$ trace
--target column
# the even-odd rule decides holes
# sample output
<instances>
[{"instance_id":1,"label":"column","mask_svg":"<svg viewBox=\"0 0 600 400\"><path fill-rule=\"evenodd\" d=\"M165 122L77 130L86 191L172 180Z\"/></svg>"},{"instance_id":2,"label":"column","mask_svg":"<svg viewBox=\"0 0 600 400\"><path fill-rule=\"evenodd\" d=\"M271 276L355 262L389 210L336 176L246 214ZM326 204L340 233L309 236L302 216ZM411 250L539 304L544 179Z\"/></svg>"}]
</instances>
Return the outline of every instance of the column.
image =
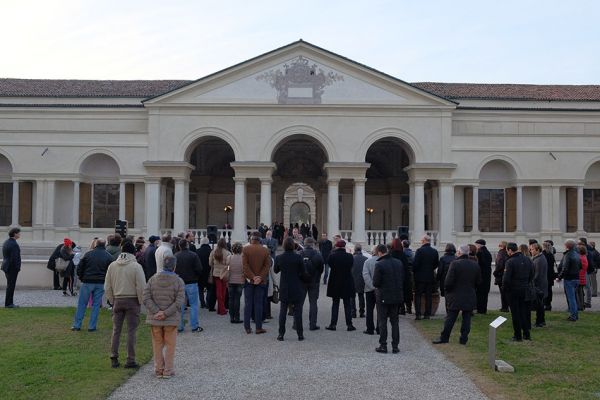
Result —
<instances>
[{"instance_id":1,"label":"column","mask_svg":"<svg viewBox=\"0 0 600 400\"><path fill-rule=\"evenodd\" d=\"M414 232L414 223L415 217L414 219L415 214L414 210L415 200L415 189L414 182L409 182L409 232Z\"/></svg>"},{"instance_id":2,"label":"column","mask_svg":"<svg viewBox=\"0 0 600 400\"><path fill-rule=\"evenodd\" d=\"M145 195L146 205L145 209L146 211L146 216L147 236L154 235L160 235L160 186L160 178L155 179L147 179L145 182L146 197Z\"/></svg>"},{"instance_id":3,"label":"column","mask_svg":"<svg viewBox=\"0 0 600 400\"><path fill-rule=\"evenodd\" d=\"M184 229L188 230L191 226L190 227L189 207L190 209L189 203L190 197L189 190L189 186L190 180L186 179L184 183ZM195 226L195 220L193 225Z\"/></svg>"},{"instance_id":4,"label":"column","mask_svg":"<svg viewBox=\"0 0 600 400\"><path fill-rule=\"evenodd\" d=\"M327 219L327 233L329 238L339 233L339 179L328 179L328 188Z\"/></svg>"},{"instance_id":5,"label":"column","mask_svg":"<svg viewBox=\"0 0 600 400\"><path fill-rule=\"evenodd\" d=\"M366 178L354 178L354 205L353 232L352 241L355 243L366 243L365 220L365 214L366 210L365 201L365 186Z\"/></svg>"},{"instance_id":6,"label":"column","mask_svg":"<svg viewBox=\"0 0 600 400\"><path fill-rule=\"evenodd\" d=\"M552 230L554 233L558 233L562 231L561 226L561 221L560 214L561 216L560 197L560 186L552 186L552 213L553 217L552 224Z\"/></svg>"},{"instance_id":7,"label":"column","mask_svg":"<svg viewBox=\"0 0 600 400\"><path fill-rule=\"evenodd\" d=\"M577 189L577 232L583 232L584 230L584 211L583 207L584 207L583 193L584 187L582 186L578 186Z\"/></svg>"},{"instance_id":8,"label":"column","mask_svg":"<svg viewBox=\"0 0 600 400\"><path fill-rule=\"evenodd\" d=\"M472 233L478 233L479 231L478 220L478 188L479 187L474 185L472 191L472 198L473 196L472 203Z\"/></svg>"},{"instance_id":9,"label":"column","mask_svg":"<svg viewBox=\"0 0 600 400\"><path fill-rule=\"evenodd\" d=\"M186 183L184 179L176 178L174 181L174 218L173 235L177 235L185 230L185 187Z\"/></svg>"},{"instance_id":10,"label":"column","mask_svg":"<svg viewBox=\"0 0 600 400\"><path fill-rule=\"evenodd\" d=\"M73 181L73 196L72 219L72 227L75 228L79 228L79 214L80 204L79 206L80 200L80 181Z\"/></svg>"},{"instance_id":11,"label":"column","mask_svg":"<svg viewBox=\"0 0 600 400\"><path fill-rule=\"evenodd\" d=\"M246 183L245 178L234 178L235 184L235 192L234 215L232 238L233 241L240 241L243 243L247 242L247 231L246 202Z\"/></svg>"},{"instance_id":12,"label":"column","mask_svg":"<svg viewBox=\"0 0 600 400\"><path fill-rule=\"evenodd\" d=\"M12 203L12 226L18 226L19 224L19 181L17 180L13 180Z\"/></svg>"},{"instance_id":13,"label":"column","mask_svg":"<svg viewBox=\"0 0 600 400\"><path fill-rule=\"evenodd\" d=\"M519 232L523 232L523 187L519 185L516 188L516 231Z\"/></svg>"},{"instance_id":14,"label":"column","mask_svg":"<svg viewBox=\"0 0 600 400\"><path fill-rule=\"evenodd\" d=\"M424 233L425 204L424 187L424 181L415 181L414 184L414 220L412 236L411 240L414 242L419 242L421 238Z\"/></svg>"},{"instance_id":15,"label":"column","mask_svg":"<svg viewBox=\"0 0 600 400\"><path fill-rule=\"evenodd\" d=\"M126 189L125 182L120 182L119 193L119 220L125 220L126 218L126 199L125 201Z\"/></svg>"},{"instance_id":16,"label":"column","mask_svg":"<svg viewBox=\"0 0 600 400\"><path fill-rule=\"evenodd\" d=\"M33 227L42 227L44 223L44 209L45 203L44 199L45 181L41 180L35 180L35 192L33 220Z\"/></svg>"},{"instance_id":17,"label":"column","mask_svg":"<svg viewBox=\"0 0 600 400\"><path fill-rule=\"evenodd\" d=\"M46 214L45 225L50 228L54 226L54 213L55 191L55 180L50 180L46 182Z\"/></svg>"},{"instance_id":18,"label":"column","mask_svg":"<svg viewBox=\"0 0 600 400\"><path fill-rule=\"evenodd\" d=\"M449 182L440 182L439 215L440 226L439 227L439 242L444 243L453 242L452 233L454 229L454 186Z\"/></svg>"},{"instance_id":19,"label":"column","mask_svg":"<svg viewBox=\"0 0 600 400\"><path fill-rule=\"evenodd\" d=\"M260 208L260 221L258 221L270 226L273 221L272 220L271 212L272 208L271 201L272 196L271 191L271 186L272 180L269 176L269 178L261 178L260 181L261 185Z\"/></svg>"}]
</instances>

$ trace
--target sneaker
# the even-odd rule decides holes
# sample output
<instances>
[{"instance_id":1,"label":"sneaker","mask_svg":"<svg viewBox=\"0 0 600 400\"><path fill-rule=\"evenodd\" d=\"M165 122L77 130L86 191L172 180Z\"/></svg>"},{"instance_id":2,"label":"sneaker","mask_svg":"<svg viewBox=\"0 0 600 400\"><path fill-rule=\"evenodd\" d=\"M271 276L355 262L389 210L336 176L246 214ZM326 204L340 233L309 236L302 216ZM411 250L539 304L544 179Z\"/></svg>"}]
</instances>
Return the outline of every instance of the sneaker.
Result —
<instances>
[{"instance_id":1,"label":"sneaker","mask_svg":"<svg viewBox=\"0 0 600 400\"><path fill-rule=\"evenodd\" d=\"M173 374L163 374L162 377L164 379L169 379L173 377L175 375Z\"/></svg>"},{"instance_id":2,"label":"sneaker","mask_svg":"<svg viewBox=\"0 0 600 400\"><path fill-rule=\"evenodd\" d=\"M203 328L202 327L198 327L194 329L192 329L192 332L198 333L203 332Z\"/></svg>"},{"instance_id":3,"label":"sneaker","mask_svg":"<svg viewBox=\"0 0 600 400\"><path fill-rule=\"evenodd\" d=\"M69 329L72 331L80 331L81 329L82 328L72 327Z\"/></svg>"}]
</instances>

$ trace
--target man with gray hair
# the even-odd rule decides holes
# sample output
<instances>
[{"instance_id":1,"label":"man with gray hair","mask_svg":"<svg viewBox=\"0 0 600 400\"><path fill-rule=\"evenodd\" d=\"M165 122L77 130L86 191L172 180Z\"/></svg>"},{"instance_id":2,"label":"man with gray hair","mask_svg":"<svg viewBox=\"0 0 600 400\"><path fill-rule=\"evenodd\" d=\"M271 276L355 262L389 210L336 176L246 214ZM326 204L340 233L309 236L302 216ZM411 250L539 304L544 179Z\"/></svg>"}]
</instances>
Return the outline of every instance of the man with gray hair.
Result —
<instances>
[{"instance_id":1,"label":"man with gray hair","mask_svg":"<svg viewBox=\"0 0 600 400\"><path fill-rule=\"evenodd\" d=\"M576 299L576 290L579 284L579 271L581 268L581 260L577 249L575 240L570 239L565 241L565 252L558 268L558 274L557 281L564 280L565 293L567 298L569 313L568 321L575 322L578 318L578 311Z\"/></svg>"},{"instance_id":2,"label":"man with gray hair","mask_svg":"<svg viewBox=\"0 0 600 400\"><path fill-rule=\"evenodd\" d=\"M432 296L435 280L434 272L437 268L439 264L439 253L430 245L431 239L428 235L424 235L421 240L422 246L416 251L413 266L413 270L415 285L415 320L421 320L421 298L424 294L425 302L424 319L430 319L432 308Z\"/></svg>"},{"instance_id":3,"label":"man with gray hair","mask_svg":"<svg viewBox=\"0 0 600 400\"><path fill-rule=\"evenodd\" d=\"M306 266L311 277L311 281L306 286L309 303L309 330L313 331L321 328L317 324L317 319L318 309L317 305L320 287L320 279L324 269L324 261L320 253L314 248L315 244L315 240L311 237L307 237L304 241L304 248L300 253L305 265Z\"/></svg>"},{"instance_id":4,"label":"man with gray hair","mask_svg":"<svg viewBox=\"0 0 600 400\"><path fill-rule=\"evenodd\" d=\"M462 312L461 335L459 341L460 344L466 345L470 331L472 314L477 302L476 289L481 282L482 276L478 263L473 260L469 259L469 245L461 245L457 254L457 259L450 264L445 280L442 284L444 284L447 313L443 330L438 338L431 342L437 344L448 343L450 335L459 313Z\"/></svg>"}]
</instances>

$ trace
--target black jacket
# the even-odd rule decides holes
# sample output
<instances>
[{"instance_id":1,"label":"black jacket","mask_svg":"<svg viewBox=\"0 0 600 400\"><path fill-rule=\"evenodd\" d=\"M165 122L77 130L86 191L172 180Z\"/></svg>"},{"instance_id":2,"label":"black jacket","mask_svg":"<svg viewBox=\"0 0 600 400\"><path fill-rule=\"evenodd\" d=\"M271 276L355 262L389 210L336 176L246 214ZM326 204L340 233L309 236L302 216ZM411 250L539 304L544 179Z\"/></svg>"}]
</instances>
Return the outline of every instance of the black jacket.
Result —
<instances>
[{"instance_id":1,"label":"black jacket","mask_svg":"<svg viewBox=\"0 0 600 400\"><path fill-rule=\"evenodd\" d=\"M508 291L523 290L528 288L534 277L534 267L532 262L529 258L524 256L521 252L517 252L508 258L505 265L505 271L503 277L503 288Z\"/></svg>"},{"instance_id":2,"label":"black jacket","mask_svg":"<svg viewBox=\"0 0 600 400\"><path fill-rule=\"evenodd\" d=\"M277 256L274 263L274 273L281 273L279 288L279 297L282 302L287 303L299 303L304 300L305 294L304 284L300 278L304 268L303 257L293 251L285 251L284 253Z\"/></svg>"},{"instance_id":3,"label":"black jacket","mask_svg":"<svg viewBox=\"0 0 600 400\"><path fill-rule=\"evenodd\" d=\"M21 267L21 262L20 247L15 239L10 237L3 243L2 252L3 257L1 269L5 272L14 271L20 271Z\"/></svg>"},{"instance_id":4,"label":"black jacket","mask_svg":"<svg viewBox=\"0 0 600 400\"><path fill-rule=\"evenodd\" d=\"M502 280L505 268L505 263L508 258L508 254L505 248L501 248L498 252L496 256L496 263L495 268L493 274L494 278L494 284L500 286L502 285Z\"/></svg>"},{"instance_id":5,"label":"black jacket","mask_svg":"<svg viewBox=\"0 0 600 400\"><path fill-rule=\"evenodd\" d=\"M310 259L312 264L312 271L308 271L311 275L311 284L315 284L320 285L320 279L322 272L323 274L324 266L324 261L322 255L318 251L311 247L307 247L299 253L302 258L306 257Z\"/></svg>"},{"instance_id":6,"label":"black jacket","mask_svg":"<svg viewBox=\"0 0 600 400\"><path fill-rule=\"evenodd\" d=\"M355 291L358 293L364 293L365 284L362 273L364 264L367 259L367 257L361 254L355 254L353 257L353 263L352 272L354 283Z\"/></svg>"},{"instance_id":7,"label":"black jacket","mask_svg":"<svg viewBox=\"0 0 600 400\"><path fill-rule=\"evenodd\" d=\"M413 266L414 282L431 283L435 282L434 270L439 266L439 254L429 243L425 243L416 251Z\"/></svg>"},{"instance_id":8,"label":"black jacket","mask_svg":"<svg viewBox=\"0 0 600 400\"><path fill-rule=\"evenodd\" d=\"M93 250L87 252L81 260L78 266L77 273L80 280L84 283L104 283L107 270L109 266L113 261L112 255L108 252L104 246L98 246Z\"/></svg>"},{"instance_id":9,"label":"black jacket","mask_svg":"<svg viewBox=\"0 0 600 400\"><path fill-rule=\"evenodd\" d=\"M547 263L547 275L548 285L550 286L554 286L554 280L556 279L557 275L555 269L555 258L553 253L551 252L546 252L545 250L542 252L546 259Z\"/></svg>"},{"instance_id":10,"label":"black jacket","mask_svg":"<svg viewBox=\"0 0 600 400\"><path fill-rule=\"evenodd\" d=\"M445 281L450 265L456 258L455 253L445 253L440 259L436 277L439 283L441 296L445 296Z\"/></svg>"},{"instance_id":11,"label":"black jacket","mask_svg":"<svg viewBox=\"0 0 600 400\"><path fill-rule=\"evenodd\" d=\"M144 253L144 259L145 261L143 265L144 272L146 281L148 281L152 276L156 274L157 270L157 267L155 253L157 249L154 243L151 243L146 249Z\"/></svg>"},{"instance_id":12,"label":"black jacket","mask_svg":"<svg viewBox=\"0 0 600 400\"><path fill-rule=\"evenodd\" d=\"M446 307L450 310L458 310L471 311L475 308L477 303L476 292L476 287L481 283L481 270L478 264L473 260L469 259L468 255L462 255L450 264L444 283Z\"/></svg>"},{"instance_id":13,"label":"black jacket","mask_svg":"<svg viewBox=\"0 0 600 400\"><path fill-rule=\"evenodd\" d=\"M402 262L388 254L378 258L374 271L373 280L373 285L376 289L376 298L378 303L383 304L401 304L404 300L404 292L405 269Z\"/></svg>"},{"instance_id":14,"label":"black jacket","mask_svg":"<svg viewBox=\"0 0 600 400\"><path fill-rule=\"evenodd\" d=\"M327 239L328 240L320 241L319 244L319 249L324 260L327 263L328 258L331 253L333 246L331 241Z\"/></svg>"},{"instance_id":15,"label":"black jacket","mask_svg":"<svg viewBox=\"0 0 600 400\"><path fill-rule=\"evenodd\" d=\"M344 248L339 248L333 251L332 251L326 263L330 266L330 272L327 290L327 296L333 298L352 298L355 294L354 287L354 283L352 275L353 257L351 254L347 253Z\"/></svg>"},{"instance_id":16,"label":"black jacket","mask_svg":"<svg viewBox=\"0 0 600 400\"><path fill-rule=\"evenodd\" d=\"M563 258L560 263L558 275L558 279L571 280L579 280L579 271L582 266L580 257L575 247L572 250L564 252Z\"/></svg>"},{"instance_id":17,"label":"black jacket","mask_svg":"<svg viewBox=\"0 0 600 400\"><path fill-rule=\"evenodd\" d=\"M481 283L478 288L483 292L488 293L490 289L492 270L491 272L492 257L486 246L481 246L476 254L479 266L481 270Z\"/></svg>"},{"instance_id":18,"label":"black jacket","mask_svg":"<svg viewBox=\"0 0 600 400\"><path fill-rule=\"evenodd\" d=\"M202 266L199 258L197 254L189 249L178 251L175 255L176 260L177 260L175 272L184 282L186 284L197 284L199 279L202 272Z\"/></svg>"},{"instance_id":19,"label":"black jacket","mask_svg":"<svg viewBox=\"0 0 600 400\"><path fill-rule=\"evenodd\" d=\"M209 264L209 257L212 250L211 246L208 244L202 244L197 250L197 254L199 257L202 267L202 272L200 277L199 282L202 286L207 286L211 268Z\"/></svg>"}]
</instances>

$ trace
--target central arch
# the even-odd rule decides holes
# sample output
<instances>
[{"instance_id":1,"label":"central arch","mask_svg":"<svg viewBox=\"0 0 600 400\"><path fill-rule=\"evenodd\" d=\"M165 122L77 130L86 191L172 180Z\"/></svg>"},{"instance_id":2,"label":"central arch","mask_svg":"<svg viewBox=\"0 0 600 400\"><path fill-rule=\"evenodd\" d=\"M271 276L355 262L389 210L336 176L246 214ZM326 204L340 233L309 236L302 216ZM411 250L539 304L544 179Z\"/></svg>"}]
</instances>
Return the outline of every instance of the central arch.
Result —
<instances>
[{"instance_id":1,"label":"central arch","mask_svg":"<svg viewBox=\"0 0 600 400\"><path fill-rule=\"evenodd\" d=\"M315 191L308 185L302 182L298 182L290 185L286 190L284 194L283 211L283 216L284 226L288 227L292 224L298 223L300 226L303 222L310 225L316 222L316 216L317 204ZM294 215L294 211L296 211L297 215Z\"/></svg>"}]
</instances>

